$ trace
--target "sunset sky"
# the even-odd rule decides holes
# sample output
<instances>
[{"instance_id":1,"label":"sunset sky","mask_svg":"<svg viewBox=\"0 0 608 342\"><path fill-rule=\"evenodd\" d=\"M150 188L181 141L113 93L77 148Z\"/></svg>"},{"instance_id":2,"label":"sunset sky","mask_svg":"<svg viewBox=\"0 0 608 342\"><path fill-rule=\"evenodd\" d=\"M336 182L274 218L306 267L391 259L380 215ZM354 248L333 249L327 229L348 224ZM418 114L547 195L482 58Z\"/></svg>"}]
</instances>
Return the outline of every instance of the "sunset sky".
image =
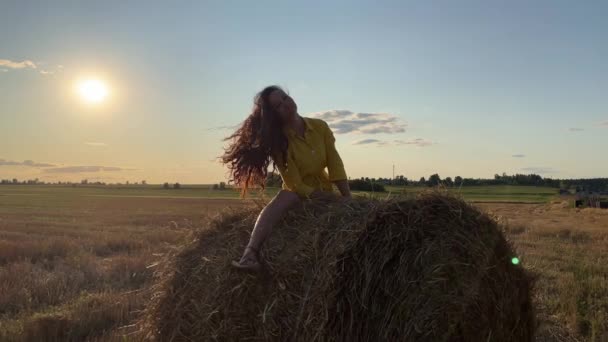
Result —
<instances>
[{"instance_id":1,"label":"sunset sky","mask_svg":"<svg viewBox=\"0 0 608 342\"><path fill-rule=\"evenodd\" d=\"M553 178L608 177L608 1L212 1L145 1L3 1L0 10L0 177L52 181L129 181L207 183L225 180L226 169L214 159L222 154L223 138L250 113L254 94L270 83L286 87L297 102L301 115L326 118L333 130L349 176L391 177L393 162L396 173L414 179L437 172L442 176L491 177L496 173L536 173Z\"/></svg>"}]
</instances>

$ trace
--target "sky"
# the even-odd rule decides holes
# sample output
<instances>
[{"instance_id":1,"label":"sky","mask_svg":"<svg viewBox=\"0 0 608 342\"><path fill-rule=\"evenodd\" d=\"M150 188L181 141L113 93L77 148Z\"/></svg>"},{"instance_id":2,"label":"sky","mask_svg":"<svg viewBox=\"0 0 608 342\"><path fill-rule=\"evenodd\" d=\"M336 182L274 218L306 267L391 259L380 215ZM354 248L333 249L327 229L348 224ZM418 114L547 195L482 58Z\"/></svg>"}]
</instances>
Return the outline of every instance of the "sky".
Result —
<instances>
[{"instance_id":1,"label":"sky","mask_svg":"<svg viewBox=\"0 0 608 342\"><path fill-rule=\"evenodd\" d=\"M324 118L333 129L349 177L391 177L393 173L415 179L438 172L442 177L452 176L492 178L494 174L535 173L554 178L608 177L608 119L608 2L600 1L225 1L3 1L0 7L0 179L37 179L45 181L72 181L213 183L226 180L228 170L217 161L226 143L222 141L251 111L254 94L269 84L283 85L297 102L301 116ZM98 103L87 102L77 90L83 80L97 80L107 86L107 96Z\"/></svg>"}]
</instances>

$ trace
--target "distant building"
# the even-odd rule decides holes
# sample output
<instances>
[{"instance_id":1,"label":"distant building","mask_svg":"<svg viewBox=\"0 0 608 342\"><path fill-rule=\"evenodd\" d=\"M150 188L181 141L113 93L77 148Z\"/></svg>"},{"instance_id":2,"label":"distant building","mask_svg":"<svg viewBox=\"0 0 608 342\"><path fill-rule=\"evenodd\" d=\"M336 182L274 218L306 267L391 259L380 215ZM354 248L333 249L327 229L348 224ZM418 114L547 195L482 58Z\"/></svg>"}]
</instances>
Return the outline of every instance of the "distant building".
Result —
<instances>
[{"instance_id":1,"label":"distant building","mask_svg":"<svg viewBox=\"0 0 608 342\"><path fill-rule=\"evenodd\" d=\"M576 193L575 200L575 206L578 207L582 207L582 206L594 208L608 208L608 202L602 201L602 196L600 192L590 191L580 191Z\"/></svg>"}]
</instances>

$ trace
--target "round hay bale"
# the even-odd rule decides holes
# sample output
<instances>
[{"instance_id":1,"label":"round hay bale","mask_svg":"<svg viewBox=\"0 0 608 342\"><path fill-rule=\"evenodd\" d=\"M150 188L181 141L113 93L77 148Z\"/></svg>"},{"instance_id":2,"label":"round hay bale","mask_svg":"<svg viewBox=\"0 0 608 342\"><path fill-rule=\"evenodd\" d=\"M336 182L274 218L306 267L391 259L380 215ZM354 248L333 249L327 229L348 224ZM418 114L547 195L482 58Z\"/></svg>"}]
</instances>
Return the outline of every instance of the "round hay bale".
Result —
<instances>
[{"instance_id":1,"label":"round hay bale","mask_svg":"<svg viewBox=\"0 0 608 342\"><path fill-rule=\"evenodd\" d=\"M229 261L239 259L260 208L255 208L223 214L201 233L198 239L178 252L160 271L154 298L146 311L143 326L151 338L163 341L424 341L533 341L535 325L531 297L531 279L521 266L511 262L515 254L496 223L484 213L457 198L436 192L421 194L416 199L372 200L356 200L346 204L333 204L323 209L307 206L291 212L274 230L263 252L267 271L254 276L231 268Z\"/></svg>"}]
</instances>

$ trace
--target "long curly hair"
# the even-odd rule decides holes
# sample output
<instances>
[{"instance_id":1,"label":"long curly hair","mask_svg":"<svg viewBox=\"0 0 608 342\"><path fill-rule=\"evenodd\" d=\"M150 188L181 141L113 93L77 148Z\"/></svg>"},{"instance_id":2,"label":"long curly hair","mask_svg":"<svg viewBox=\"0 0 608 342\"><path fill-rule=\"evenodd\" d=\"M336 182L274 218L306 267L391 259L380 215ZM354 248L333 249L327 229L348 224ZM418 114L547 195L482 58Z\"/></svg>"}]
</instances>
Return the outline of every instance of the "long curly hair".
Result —
<instances>
[{"instance_id":1,"label":"long curly hair","mask_svg":"<svg viewBox=\"0 0 608 342\"><path fill-rule=\"evenodd\" d=\"M254 97L254 105L251 113L233 134L224 139L224 141L231 141L220 160L228 167L230 174L229 181L242 190L240 195L244 197L250 187L257 185L264 189L270 163L273 162L273 169L277 166L272 156L279 156L283 162L287 160L288 141L283 131L283 123L280 117L269 104L269 95L275 91L282 90L279 86L272 85L265 88Z\"/></svg>"}]
</instances>

